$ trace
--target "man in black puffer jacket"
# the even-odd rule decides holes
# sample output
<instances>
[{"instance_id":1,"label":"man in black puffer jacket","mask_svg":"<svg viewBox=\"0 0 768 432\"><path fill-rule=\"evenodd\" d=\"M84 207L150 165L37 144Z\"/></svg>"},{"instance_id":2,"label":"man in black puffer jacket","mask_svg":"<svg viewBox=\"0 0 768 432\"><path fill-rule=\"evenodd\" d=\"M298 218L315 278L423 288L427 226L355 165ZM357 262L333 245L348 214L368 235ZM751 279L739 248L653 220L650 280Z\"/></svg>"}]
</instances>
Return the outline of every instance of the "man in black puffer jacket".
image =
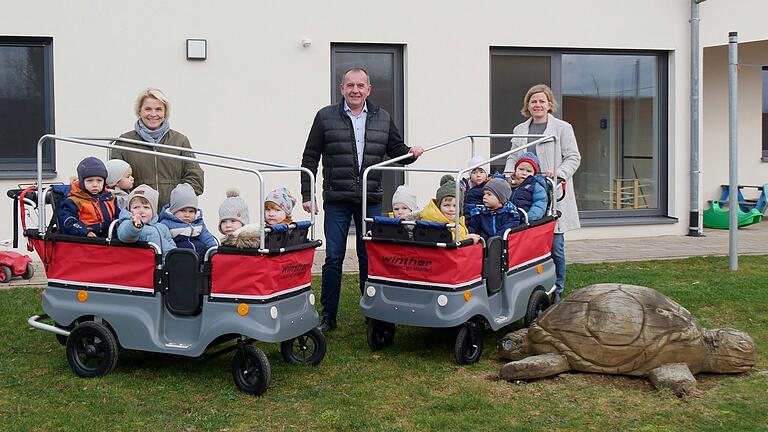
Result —
<instances>
[{"instance_id":1,"label":"man in black puffer jacket","mask_svg":"<svg viewBox=\"0 0 768 432\"><path fill-rule=\"evenodd\" d=\"M321 302L323 309L320 329L325 332L335 329L340 291L342 263L346 252L346 241L350 225L350 218L354 219L357 235L356 247L359 263L361 295L367 276L367 256L361 236L366 230L362 222L362 173L367 167L382 162L385 156L396 157L410 152L414 157L402 163L410 163L423 153L423 148L406 146L399 131L387 111L366 100L372 89L367 71L361 68L352 68L344 73L340 89L344 100L338 104L323 107L315 116L303 154L302 165L315 173L322 156L323 165L323 209L325 213L324 228L326 247L326 258L322 273L322 285ZM381 184L381 171L372 171L367 179L367 214L372 216L381 214L382 189ZM302 194L304 210L310 212L310 182L308 176L302 175Z\"/></svg>"}]
</instances>

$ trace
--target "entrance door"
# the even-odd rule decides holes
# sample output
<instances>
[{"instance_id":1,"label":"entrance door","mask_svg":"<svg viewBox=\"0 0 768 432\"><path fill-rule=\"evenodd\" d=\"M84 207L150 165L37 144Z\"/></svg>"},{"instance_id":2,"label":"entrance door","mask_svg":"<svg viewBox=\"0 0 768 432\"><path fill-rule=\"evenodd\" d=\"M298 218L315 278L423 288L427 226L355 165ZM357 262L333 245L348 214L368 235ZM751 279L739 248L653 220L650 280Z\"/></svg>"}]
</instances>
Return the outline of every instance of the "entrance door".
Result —
<instances>
[{"instance_id":1,"label":"entrance door","mask_svg":"<svg viewBox=\"0 0 768 432\"><path fill-rule=\"evenodd\" d=\"M402 45L358 44L334 43L331 47L331 98L334 104L340 102L342 98L339 89L343 73L350 68L361 67L368 70L372 86L372 92L369 99L390 113L396 126L404 136L404 113L403 66ZM382 211L391 211L391 198L395 190L404 180L403 173L388 171L382 174L382 183L384 195L382 202Z\"/></svg>"}]
</instances>

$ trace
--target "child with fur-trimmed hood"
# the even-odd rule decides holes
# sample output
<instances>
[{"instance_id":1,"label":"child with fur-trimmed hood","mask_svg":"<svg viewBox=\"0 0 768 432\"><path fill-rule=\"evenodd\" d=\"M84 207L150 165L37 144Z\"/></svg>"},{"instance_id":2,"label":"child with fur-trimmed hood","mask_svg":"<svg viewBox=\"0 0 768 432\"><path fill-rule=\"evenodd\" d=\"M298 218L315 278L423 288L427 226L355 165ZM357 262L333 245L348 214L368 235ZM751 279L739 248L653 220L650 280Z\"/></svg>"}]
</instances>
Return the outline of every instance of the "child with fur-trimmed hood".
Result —
<instances>
[{"instance_id":1,"label":"child with fur-trimmed hood","mask_svg":"<svg viewBox=\"0 0 768 432\"><path fill-rule=\"evenodd\" d=\"M281 187L269 192L265 198L264 206L265 224L266 227L283 224L288 224L292 223L292 211L296 203L296 199L291 195L287 188ZM259 247L260 243L260 233L261 225L257 223L248 223L246 219L244 224L241 218L240 226L228 233L221 243L226 246L232 246L240 248L252 248ZM245 206L245 214L247 219L247 206ZM220 228L225 221L221 219ZM223 216L220 207L220 218Z\"/></svg>"},{"instance_id":2,"label":"child with fur-trimmed hood","mask_svg":"<svg viewBox=\"0 0 768 432\"><path fill-rule=\"evenodd\" d=\"M192 186L186 183L181 183L170 192L170 202L160 211L159 222L168 227L171 235L177 247L194 250L198 255L201 264L208 249L217 246L216 240L204 223L202 210L198 208L198 198Z\"/></svg>"}]
</instances>

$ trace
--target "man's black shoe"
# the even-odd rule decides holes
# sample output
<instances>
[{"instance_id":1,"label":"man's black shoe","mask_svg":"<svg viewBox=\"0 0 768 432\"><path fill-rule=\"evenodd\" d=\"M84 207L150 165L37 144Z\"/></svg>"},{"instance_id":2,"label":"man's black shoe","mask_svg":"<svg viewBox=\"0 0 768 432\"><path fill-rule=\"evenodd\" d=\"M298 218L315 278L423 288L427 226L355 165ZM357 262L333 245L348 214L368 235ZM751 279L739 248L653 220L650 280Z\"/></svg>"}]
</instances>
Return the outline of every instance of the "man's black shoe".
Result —
<instances>
[{"instance_id":1,"label":"man's black shoe","mask_svg":"<svg viewBox=\"0 0 768 432\"><path fill-rule=\"evenodd\" d=\"M336 316L323 316L319 328L322 333L326 333L335 330L337 326Z\"/></svg>"}]
</instances>

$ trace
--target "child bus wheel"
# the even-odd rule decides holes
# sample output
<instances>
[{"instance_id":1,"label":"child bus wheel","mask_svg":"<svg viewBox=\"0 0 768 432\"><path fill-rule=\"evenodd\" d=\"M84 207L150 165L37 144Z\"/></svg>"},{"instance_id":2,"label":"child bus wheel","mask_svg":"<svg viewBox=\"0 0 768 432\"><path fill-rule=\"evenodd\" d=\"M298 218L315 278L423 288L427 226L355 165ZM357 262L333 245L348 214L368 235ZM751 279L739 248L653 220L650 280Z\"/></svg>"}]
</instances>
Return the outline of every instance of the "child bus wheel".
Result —
<instances>
[{"instance_id":1,"label":"child bus wheel","mask_svg":"<svg viewBox=\"0 0 768 432\"><path fill-rule=\"evenodd\" d=\"M35 272L35 270L34 266L30 263L29 262L26 266L26 270L23 274L22 277L24 279L30 279L34 276Z\"/></svg>"},{"instance_id":2,"label":"child bus wheel","mask_svg":"<svg viewBox=\"0 0 768 432\"><path fill-rule=\"evenodd\" d=\"M112 371L116 366L118 354L117 342L111 331L103 324L93 321L88 321L77 325L70 334L66 344L67 359L72 369L78 376L87 378L105 375Z\"/></svg>"},{"instance_id":3,"label":"child bus wheel","mask_svg":"<svg viewBox=\"0 0 768 432\"><path fill-rule=\"evenodd\" d=\"M525 327L529 327L549 306L549 301L548 297L544 291L540 289L535 289L531 294L528 303L524 320Z\"/></svg>"},{"instance_id":4,"label":"child bus wheel","mask_svg":"<svg viewBox=\"0 0 768 432\"><path fill-rule=\"evenodd\" d=\"M308 364L314 366L318 365L323 359L326 353L326 341L324 336L318 328L314 328L305 334L289 340L281 342L281 354L284 360L289 364L295 365Z\"/></svg>"},{"instance_id":5,"label":"child bus wheel","mask_svg":"<svg viewBox=\"0 0 768 432\"><path fill-rule=\"evenodd\" d=\"M266 391L271 379L271 371L269 362L264 353L258 348L251 345L243 345L234 355L232 363L232 372L235 384L243 392L254 395L261 395Z\"/></svg>"},{"instance_id":6,"label":"child bus wheel","mask_svg":"<svg viewBox=\"0 0 768 432\"><path fill-rule=\"evenodd\" d=\"M10 281L12 277L12 273L10 268L6 266L0 266L0 283L6 283Z\"/></svg>"},{"instance_id":7,"label":"child bus wheel","mask_svg":"<svg viewBox=\"0 0 768 432\"><path fill-rule=\"evenodd\" d=\"M483 348L483 332L481 327L477 324L473 322L467 322L459 329L455 343L454 351L456 362L461 365L466 364L471 364L477 362L480 358Z\"/></svg>"},{"instance_id":8,"label":"child bus wheel","mask_svg":"<svg viewBox=\"0 0 768 432\"><path fill-rule=\"evenodd\" d=\"M367 325L367 342L372 351L378 351L392 344L394 339L395 331L395 324L393 323L381 321L373 319L369 319Z\"/></svg>"}]
</instances>

